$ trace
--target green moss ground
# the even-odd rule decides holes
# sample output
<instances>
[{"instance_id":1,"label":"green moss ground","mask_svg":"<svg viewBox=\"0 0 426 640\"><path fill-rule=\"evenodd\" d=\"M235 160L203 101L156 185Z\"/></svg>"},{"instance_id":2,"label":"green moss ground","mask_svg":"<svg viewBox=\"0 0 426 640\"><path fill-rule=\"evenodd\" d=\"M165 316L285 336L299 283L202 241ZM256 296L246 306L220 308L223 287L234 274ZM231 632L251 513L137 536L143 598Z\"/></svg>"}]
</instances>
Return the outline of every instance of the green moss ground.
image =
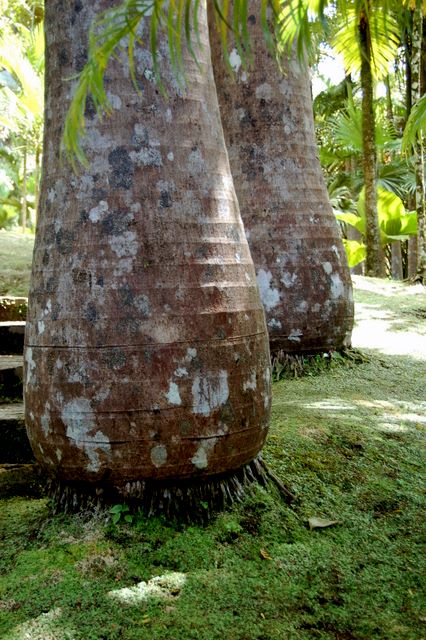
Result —
<instances>
[{"instance_id":1,"label":"green moss ground","mask_svg":"<svg viewBox=\"0 0 426 640\"><path fill-rule=\"evenodd\" d=\"M339 367L321 375L275 383L271 434L264 455L269 465L298 496L292 507L284 505L274 490L257 490L244 504L219 517L207 527L172 527L158 520L148 521L138 517L132 525L106 523L104 513L94 517L50 517L45 500L18 498L0 502L0 636L6 640L35 639L107 640L119 639L205 640L360 639L419 640L426 637L424 521L425 517L424 447L426 364L409 358L372 355L369 362L351 367ZM172 572L184 572L186 581L181 591L165 601L152 600L135 606L112 604L107 592ZM339 522L331 528L309 530L308 519L312 517L330 518Z\"/></svg>"}]
</instances>

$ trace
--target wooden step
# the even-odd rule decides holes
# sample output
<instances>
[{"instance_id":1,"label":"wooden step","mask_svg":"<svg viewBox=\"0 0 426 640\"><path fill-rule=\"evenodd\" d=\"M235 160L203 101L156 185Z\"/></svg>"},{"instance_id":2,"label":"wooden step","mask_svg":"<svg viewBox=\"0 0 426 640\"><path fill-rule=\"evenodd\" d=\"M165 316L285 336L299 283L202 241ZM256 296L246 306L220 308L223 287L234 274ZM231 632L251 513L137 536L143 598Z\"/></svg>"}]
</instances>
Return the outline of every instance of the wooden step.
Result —
<instances>
[{"instance_id":1,"label":"wooden step","mask_svg":"<svg viewBox=\"0 0 426 640\"><path fill-rule=\"evenodd\" d=\"M23 403L5 404L0 405L0 463L8 463L12 464L33 462L34 458L29 442L25 428L24 413L24 407Z\"/></svg>"},{"instance_id":2,"label":"wooden step","mask_svg":"<svg viewBox=\"0 0 426 640\"><path fill-rule=\"evenodd\" d=\"M42 490L42 478L39 466L35 464L0 464L0 498L23 495L39 496Z\"/></svg>"},{"instance_id":3,"label":"wooden step","mask_svg":"<svg viewBox=\"0 0 426 640\"><path fill-rule=\"evenodd\" d=\"M23 357L16 355L0 355L0 403L9 401L10 400L22 400L23 361Z\"/></svg>"},{"instance_id":4,"label":"wooden step","mask_svg":"<svg viewBox=\"0 0 426 640\"><path fill-rule=\"evenodd\" d=\"M28 298L24 297L0 296L0 321L25 321L27 313Z\"/></svg>"},{"instance_id":5,"label":"wooden step","mask_svg":"<svg viewBox=\"0 0 426 640\"><path fill-rule=\"evenodd\" d=\"M25 321L4 321L0 323L0 355L22 355L24 343L25 325Z\"/></svg>"}]
</instances>

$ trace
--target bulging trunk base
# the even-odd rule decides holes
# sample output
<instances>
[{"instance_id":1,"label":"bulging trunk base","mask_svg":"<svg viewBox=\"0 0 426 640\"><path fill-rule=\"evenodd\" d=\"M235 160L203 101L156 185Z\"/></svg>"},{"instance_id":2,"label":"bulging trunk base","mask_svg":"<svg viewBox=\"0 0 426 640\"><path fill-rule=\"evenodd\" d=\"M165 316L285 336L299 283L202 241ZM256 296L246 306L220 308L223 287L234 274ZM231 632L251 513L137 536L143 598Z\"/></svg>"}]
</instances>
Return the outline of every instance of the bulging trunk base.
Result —
<instances>
[{"instance_id":1,"label":"bulging trunk base","mask_svg":"<svg viewBox=\"0 0 426 640\"><path fill-rule=\"evenodd\" d=\"M129 482L120 487L116 487L67 482L54 478L49 478L47 492L51 499L53 513L73 513L86 510L93 510L117 504L126 504L132 511L140 507L148 517L163 515L168 520L188 522L207 522L213 515L237 502L241 501L254 485L266 486L269 482L273 482L287 501L291 501L294 497L271 471L266 466L261 458L257 457L249 463L230 473L208 478L198 478L184 481L180 480L165 482L149 480Z\"/></svg>"}]
</instances>

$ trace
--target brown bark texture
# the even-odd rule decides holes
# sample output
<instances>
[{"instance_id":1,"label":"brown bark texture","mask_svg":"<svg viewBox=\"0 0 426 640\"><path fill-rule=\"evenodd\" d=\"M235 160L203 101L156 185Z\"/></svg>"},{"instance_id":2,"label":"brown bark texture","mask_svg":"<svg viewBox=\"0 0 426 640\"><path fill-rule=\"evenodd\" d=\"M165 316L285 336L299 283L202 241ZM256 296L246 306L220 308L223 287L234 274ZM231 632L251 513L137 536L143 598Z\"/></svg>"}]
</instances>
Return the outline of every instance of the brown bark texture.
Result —
<instances>
[{"instance_id":1,"label":"brown bark texture","mask_svg":"<svg viewBox=\"0 0 426 640\"><path fill-rule=\"evenodd\" d=\"M85 146L90 166L77 175L59 158L60 138L73 87L71 79L85 64L87 31L92 19L115 2L102 0L80 2L52 0L46 4L46 115L44 160L25 349L26 422L30 440L38 461L56 474L60 481L77 481L113 487L140 488L139 481L207 478L239 468L257 455L266 437L270 407L270 359L264 314L258 294L255 273L238 208L221 128L210 58L205 7L200 8L201 49L198 68L186 52L187 88L178 85L171 71L166 40L160 36L159 55L168 99L163 98L153 78L151 54L141 46L134 52L142 93L138 95L131 81L125 52L107 69L106 84L113 115L100 121L88 101Z\"/></svg>"},{"instance_id":2,"label":"brown bark texture","mask_svg":"<svg viewBox=\"0 0 426 640\"><path fill-rule=\"evenodd\" d=\"M308 68L302 68L295 55L283 62L283 73L266 49L261 27L259 3L251 2L248 20L248 27L255 58L252 68L244 69L236 48L230 48L230 60L234 73L234 78L227 69L218 35L210 17L210 29L213 65L223 125L235 187L255 267L261 297L265 310L272 353L314 353L349 346L353 321L352 287L340 232L330 204L317 153Z\"/></svg>"}]
</instances>

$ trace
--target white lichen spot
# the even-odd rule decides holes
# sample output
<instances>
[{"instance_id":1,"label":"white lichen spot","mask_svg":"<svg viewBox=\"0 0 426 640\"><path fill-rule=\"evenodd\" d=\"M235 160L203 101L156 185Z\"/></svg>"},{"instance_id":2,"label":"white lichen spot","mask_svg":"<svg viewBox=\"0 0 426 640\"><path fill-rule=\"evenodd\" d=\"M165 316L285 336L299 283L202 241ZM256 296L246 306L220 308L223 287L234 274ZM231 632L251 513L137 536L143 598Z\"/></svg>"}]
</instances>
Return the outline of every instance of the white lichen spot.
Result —
<instances>
[{"instance_id":1,"label":"white lichen spot","mask_svg":"<svg viewBox=\"0 0 426 640\"><path fill-rule=\"evenodd\" d=\"M342 281L338 273L335 273L331 275L331 297L335 299L340 297L344 295L344 286Z\"/></svg>"},{"instance_id":2,"label":"white lichen spot","mask_svg":"<svg viewBox=\"0 0 426 640\"><path fill-rule=\"evenodd\" d=\"M196 348L188 348L186 354L185 360L188 361L195 359L197 352Z\"/></svg>"},{"instance_id":3,"label":"white lichen spot","mask_svg":"<svg viewBox=\"0 0 426 640\"><path fill-rule=\"evenodd\" d=\"M196 376L193 381L192 390L193 403L192 410L194 414L199 414L207 416L211 414L214 410L226 403L229 397L228 376L228 372L222 369L219 373L213 372L209 374L207 373L204 377Z\"/></svg>"},{"instance_id":4,"label":"white lichen spot","mask_svg":"<svg viewBox=\"0 0 426 640\"><path fill-rule=\"evenodd\" d=\"M299 312L304 313L306 312L308 308L308 304L307 301L301 301L301 302L297 304L296 309Z\"/></svg>"},{"instance_id":5,"label":"white lichen spot","mask_svg":"<svg viewBox=\"0 0 426 640\"><path fill-rule=\"evenodd\" d=\"M195 174L201 173L205 169L205 165L204 160L201 153L199 149L194 149L196 150L190 152L188 156L187 164L189 172Z\"/></svg>"},{"instance_id":6,"label":"white lichen spot","mask_svg":"<svg viewBox=\"0 0 426 640\"><path fill-rule=\"evenodd\" d=\"M114 276L119 277L132 272L133 264L133 258L126 258L118 260L118 261L113 273Z\"/></svg>"},{"instance_id":7,"label":"white lichen spot","mask_svg":"<svg viewBox=\"0 0 426 640\"><path fill-rule=\"evenodd\" d=\"M330 262L326 262L322 264L323 269L325 273L329 275L331 274L333 270L332 266Z\"/></svg>"},{"instance_id":8,"label":"white lichen spot","mask_svg":"<svg viewBox=\"0 0 426 640\"><path fill-rule=\"evenodd\" d=\"M40 320L42 321L38 321L37 325L38 327L38 331L39 335L41 335L43 334L45 329L45 325L44 321Z\"/></svg>"},{"instance_id":9,"label":"white lichen spot","mask_svg":"<svg viewBox=\"0 0 426 640\"><path fill-rule=\"evenodd\" d=\"M41 425L43 432L46 437L49 435L50 429L50 403L46 401L44 412L41 417Z\"/></svg>"},{"instance_id":10,"label":"white lichen spot","mask_svg":"<svg viewBox=\"0 0 426 640\"><path fill-rule=\"evenodd\" d=\"M169 152L167 155L167 159L170 161L173 161L174 160L174 156L173 152Z\"/></svg>"},{"instance_id":11,"label":"white lichen spot","mask_svg":"<svg viewBox=\"0 0 426 640\"><path fill-rule=\"evenodd\" d=\"M110 238L109 243L110 247L119 258L123 258L127 256L136 256L138 248L137 237L135 232L127 231L120 235Z\"/></svg>"},{"instance_id":12,"label":"white lichen spot","mask_svg":"<svg viewBox=\"0 0 426 640\"><path fill-rule=\"evenodd\" d=\"M155 72L150 69L145 69L144 72L143 71L145 77L148 81L153 82L155 81Z\"/></svg>"},{"instance_id":13,"label":"white lichen spot","mask_svg":"<svg viewBox=\"0 0 426 640\"><path fill-rule=\"evenodd\" d=\"M237 73L241 67L242 63L240 56L237 49L235 47L231 52L229 56L229 61L232 68L235 73Z\"/></svg>"},{"instance_id":14,"label":"white lichen spot","mask_svg":"<svg viewBox=\"0 0 426 640\"><path fill-rule=\"evenodd\" d=\"M311 309L313 311L311 312L318 313L320 311L321 307L322 306L318 303L314 304Z\"/></svg>"},{"instance_id":15,"label":"white lichen spot","mask_svg":"<svg viewBox=\"0 0 426 640\"><path fill-rule=\"evenodd\" d=\"M150 315L150 302L148 296L141 294L135 298L135 302L134 303L136 307L141 313L143 317L149 317Z\"/></svg>"},{"instance_id":16,"label":"white lichen spot","mask_svg":"<svg viewBox=\"0 0 426 640\"><path fill-rule=\"evenodd\" d=\"M288 340L295 342L301 342L301 336L303 336L303 332L299 329L294 329L288 336Z\"/></svg>"},{"instance_id":17,"label":"white lichen spot","mask_svg":"<svg viewBox=\"0 0 426 640\"><path fill-rule=\"evenodd\" d=\"M257 281L259 289L261 300L266 311L270 311L272 308L276 307L279 302L280 298L279 291L271 287L272 275L270 271L266 272L264 269L260 269L257 274Z\"/></svg>"},{"instance_id":18,"label":"white lichen spot","mask_svg":"<svg viewBox=\"0 0 426 640\"><path fill-rule=\"evenodd\" d=\"M34 371L36 365L34 360L33 357L33 352L32 348L27 348L26 353L25 351L26 373L26 378L25 382L26 386L29 386L32 382L32 377L33 369Z\"/></svg>"},{"instance_id":19,"label":"white lichen spot","mask_svg":"<svg viewBox=\"0 0 426 640\"><path fill-rule=\"evenodd\" d=\"M166 463L167 459L167 448L163 445L156 445L151 449L150 456L151 460L154 466L158 468L162 466Z\"/></svg>"},{"instance_id":20,"label":"white lichen spot","mask_svg":"<svg viewBox=\"0 0 426 640\"><path fill-rule=\"evenodd\" d=\"M260 99L269 100L273 97L273 93L271 85L267 83L263 83L256 88L256 98L260 100Z\"/></svg>"},{"instance_id":21,"label":"white lichen spot","mask_svg":"<svg viewBox=\"0 0 426 640\"><path fill-rule=\"evenodd\" d=\"M336 257L340 260L340 254L338 248L334 245L333 244L331 248L334 253L335 253Z\"/></svg>"},{"instance_id":22,"label":"white lichen spot","mask_svg":"<svg viewBox=\"0 0 426 640\"><path fill-rule=\"evenodd\" d=\"M108 209L109 207L107 202L102 200L101 200L96 207L92 208L89 213L89 218L94 224L100 221L103 215Z\"/></svg>"},{"instance_id":23,"label":"white lichen spot","mask_svg":"<svg viewBox=\"0 0 426 640\"><path fill-rule=\"evenodd\" d=\"M269 328L274 329L281 329L282 327L282 322L275 318L270 318L267 323Z\"/></svg>"},{"instance_id":24,"label":"white lichen spot","mask_svg":"<svg viewBox=\"0 0 426 640\"><path fill-rule=\"evenodd\" d=\"M282 275L281 281L287 289L291 287L295 284L297 280L297 276L295 273L285 272Z\"/></svg>"},{"instance_id":25,"label":"white lichen spot","mask_svg":"<svg viewBox=\"0 0 426 640\"><path fill-rule=\"evenodd\" d=\"M204 469L208 467L209 456L213 450L218 438L213 437L206 440L201 443L198 448L191 461L197 469Z\"/></svg>"},{"instance_id":26,"label":"white lichen spot","mask_svg":"<svg viewBox=\"0 0 426 640\"><path fill-rule=\"evenodd\" d=\"M188 372L186 368L184 368L180 367L175 370L174 375L179 378L186 377L188 376Z\"/></svg>"},{"instance_id":27,"label":"white lichen spot","mask_svg":"<svg viewBox=\"0 0 426 640\"><path fill-rule=\"evenodd\" d=\"M247 282L250 283L252 280L251 275L247 272L245 272L245 277Z\"/></svg>"},{"instance_id":28,"label":"white lichen spot","mask_svg":"<svg viewBox=\"0 0 426 640\"><path fill-rule=\"evenodd\" d=\"M137 151L132 151L129 155L133 162L138 166L150 166L161 167L163 164L161 152L157 149L150 146L151 147L145 147Z\"/></svg>"},{"instance_id":29,"label":"white lichen spot","mask_svg":"<svg viewBox=\"0 0 426 640\"><path fill-rule=\"evenodd\" d=\"M256 370L253 370L249 379L243 383L243 391L253 390L254 391L257 387L256 374Z\"/></svg>"},{"instance_id":30,"label":"white lichen spot","mask_svg":"<svg viewBox=\"0 0 426 640\"><path fill-rule=\"evenodd\" d=\"M246 72L244 70L241 75L241 81L245 83L246 81L247 83L248 77L248 76Z\"/></svg>"},{"instance_id":31,"label":"white lichen spot","mask_svg":"<svg viewBox=\"0 0 426 640\"><path fill-rule=\"evenodd\" d=\"M100 431L96 431L94 435L89 434L95 427L95 422L90 402L87 398L79 397L64 404L61 414L61 417L66 427L66 436L79 448L83 450L89 459L87 470L93 472L97 472L101 466L99 455L99 451L109 454L111 450L109 439Z\"/></svg>"},{"instance_id":32,"label":"white lichen spot","mask_svg":"<svg viewBox=\"0 0 426 640\"><path fill-rule=\"evenodd\" d=\"M177 405L181 405L182 403L181 398L179 393L179 389L177 384L173 382L169 382L169 389L167 393L165 394L167 399L170 404Z\"/></svg>"},{"instance_id":33,"label":"white lichen spot","mask_svg":"<svg viewBox=\"0 0 426 640\"><path fill-rule=\"evenodd\" d=\"M237 252L236 254L235 252L235 259L237 263L241 263L241 254Z\"/></svg>"},{"instance_id":34,"label":"white lichen spot","mask_svg":"<svg viewBox=\"0 0 426 640\"><path fill-rule=\"evenodd\" d=\"M118 95L114 94L108 92L107 95L108 102L109 102L112 108L116 110L120 110L122 105L122 103L121 99Z\"/></svg>"}]
</instances>

